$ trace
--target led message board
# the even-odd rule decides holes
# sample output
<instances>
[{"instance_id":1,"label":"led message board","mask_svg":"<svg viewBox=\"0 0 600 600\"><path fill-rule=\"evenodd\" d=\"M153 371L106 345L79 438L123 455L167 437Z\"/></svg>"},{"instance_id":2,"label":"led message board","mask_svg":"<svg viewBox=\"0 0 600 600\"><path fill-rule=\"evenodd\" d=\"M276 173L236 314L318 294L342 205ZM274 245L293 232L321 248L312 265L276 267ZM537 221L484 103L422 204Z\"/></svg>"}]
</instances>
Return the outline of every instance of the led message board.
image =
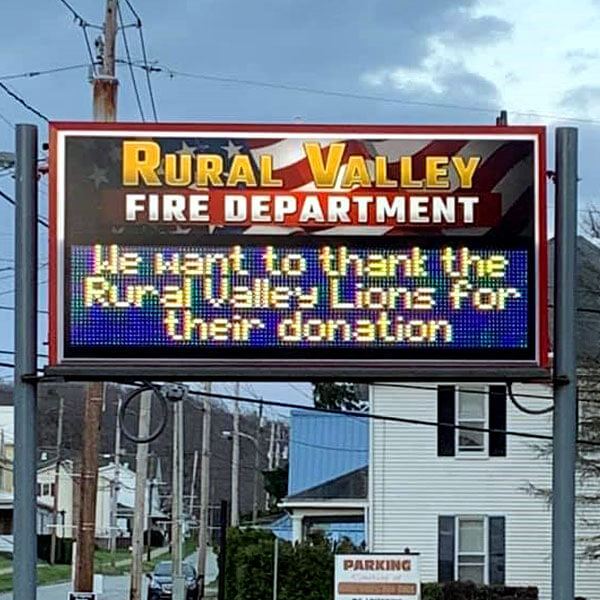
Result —
<instances>
[{"instance_id":1,"label":"led message board","mask_svg":"<svg viewBox=\"0 0 600 600\"><path fill-rule=\"evenodd\" d=\"M51 125L51 370L65 374L194 378L230 375L236 377L397 377L425 369L434 374L473 375L488 370L491 376L539 376L546 365L545 257L544 246L544 133L539 127L444 128L211 125L58 124Z\"/></svg>"}]
</instances>

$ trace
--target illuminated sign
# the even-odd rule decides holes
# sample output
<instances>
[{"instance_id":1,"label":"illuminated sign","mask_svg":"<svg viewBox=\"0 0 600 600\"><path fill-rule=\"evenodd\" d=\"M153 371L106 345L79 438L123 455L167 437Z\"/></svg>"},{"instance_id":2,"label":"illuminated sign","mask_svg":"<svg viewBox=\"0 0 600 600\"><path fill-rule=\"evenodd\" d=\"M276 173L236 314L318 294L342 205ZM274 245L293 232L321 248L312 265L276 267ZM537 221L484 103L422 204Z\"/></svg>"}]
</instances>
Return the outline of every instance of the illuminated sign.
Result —
<instances>
[{"instance_id":1,"label":"illuminated sign","mask_svg":"<svg viewBox=\"0 0 600 600\"><path fill-rule=\"evenodd\" d=\"M115 369L118 375L140 376L140 371L182 378L221 375L288 377L321 376L398 377L403 369L451 367L457 371L490 368L538 375L545 365L545 274L543 245L544 197L540 176L543 171L543 131L538 128L452 128L240 126L53 124L51 128L51 363L54 370L92 376L102 368Z\"/></svg>"}]
</instances>

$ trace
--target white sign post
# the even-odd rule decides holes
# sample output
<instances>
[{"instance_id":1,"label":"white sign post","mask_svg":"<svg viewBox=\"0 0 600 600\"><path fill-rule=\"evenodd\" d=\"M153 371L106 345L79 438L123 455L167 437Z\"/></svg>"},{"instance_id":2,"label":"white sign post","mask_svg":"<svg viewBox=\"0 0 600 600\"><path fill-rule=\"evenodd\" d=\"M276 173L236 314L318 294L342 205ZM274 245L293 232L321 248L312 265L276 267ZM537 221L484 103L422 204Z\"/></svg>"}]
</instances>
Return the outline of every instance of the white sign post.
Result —
<instances>
[{"instance_id":1,"label":"white sign post","mask_svg":"<svg viewBox=\"0 0 600 600\"><path fill-rule=\"evenodd\" d=\"M413 553L400 553L398 554L369 554L335 555L335 581L334 600L420 600L420 573L419 554Z\"/></svg>"}]
</instances>

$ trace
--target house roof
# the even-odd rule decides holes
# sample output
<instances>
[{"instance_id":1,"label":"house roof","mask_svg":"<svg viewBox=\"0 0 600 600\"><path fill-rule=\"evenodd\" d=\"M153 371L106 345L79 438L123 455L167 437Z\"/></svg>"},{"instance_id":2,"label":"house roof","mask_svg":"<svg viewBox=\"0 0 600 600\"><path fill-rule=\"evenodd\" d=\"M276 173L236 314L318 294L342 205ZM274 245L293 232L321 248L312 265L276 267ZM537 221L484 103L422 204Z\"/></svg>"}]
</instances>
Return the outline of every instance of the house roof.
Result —
<instances>
[{"instance_id":1,"label":"house roof","mask_svg":"<svg viewBox=\"0 0 600 600\"><path fill-rule=\"evenodd\" d=\"M369 426L366 419L360 419L342 412L331 414L319 413L303 410L294 410L291 414L288 495L293 496L321 485L334 479L366 466L368 462Z\"/></svg>"},{"instance_id":2,"label":"house roof","mask_svg":"<svg viewBox=\"0 0 600 600\"><path fill-rule=\"evenodd\" d=\"M368 496L368 467L364 466L303 491L289 496L285 498L284 502L287 503L298 500L327 500L331 499L342 500L347 500L366 499Z\"/></svg>"},{"instance_id":3,"label":"house roof","mask_svg":"<svg viewBox=\"0 0 600 600\"><path fill-rule=\"evenodd\" d=\"M7 510L12 510L14 503L14 494L11 492L0 492L0 509ZM40 500L37 500L37 504L38 508L48 511L53 510L53 506L50 504Z\"/></svg>"}]
</instances>

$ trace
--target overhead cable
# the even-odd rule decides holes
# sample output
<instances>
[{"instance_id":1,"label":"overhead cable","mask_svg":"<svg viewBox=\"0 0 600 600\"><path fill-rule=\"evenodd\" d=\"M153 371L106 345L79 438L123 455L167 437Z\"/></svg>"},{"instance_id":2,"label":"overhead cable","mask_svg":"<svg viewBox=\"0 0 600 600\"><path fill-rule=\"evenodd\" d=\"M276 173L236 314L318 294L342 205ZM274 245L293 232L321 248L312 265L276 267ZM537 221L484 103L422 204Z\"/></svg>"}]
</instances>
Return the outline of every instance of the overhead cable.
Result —
<instances>
[{"instance_id":1,"label":"overhead cable","mask_svg":"<svg viewBox=\"0 0 600 600\"><path fill-rule=\"evenodd\" d=\"M0 88L4 90L7 94L18 102L28 110L34 114L49 123L48 117L35 108L14 91L9 88L6 84L0 81Z\"/></svg>"}]
</instances>

